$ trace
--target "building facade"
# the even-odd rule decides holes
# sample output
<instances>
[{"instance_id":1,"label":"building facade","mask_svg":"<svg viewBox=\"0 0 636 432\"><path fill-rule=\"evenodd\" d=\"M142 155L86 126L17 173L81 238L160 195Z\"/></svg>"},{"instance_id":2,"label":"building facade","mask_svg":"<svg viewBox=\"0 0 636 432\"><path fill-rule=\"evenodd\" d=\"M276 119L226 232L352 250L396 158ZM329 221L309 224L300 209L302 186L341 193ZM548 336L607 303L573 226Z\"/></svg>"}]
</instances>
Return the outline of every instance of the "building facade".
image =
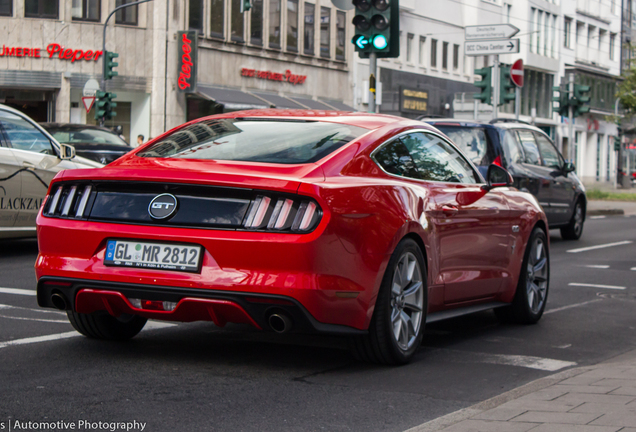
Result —
<instances>
[{"instance_id":1,"label":"building facade","mask_svg":"<svg viewBox=\"0 0 636 432\"><path fill-rule=\"evenodd\" d=\"M328 0L253 0L250 11L241 12L241 0L198 0L182 1L155 0L120 10L110 20L106 32L106 50L119 53L117 77L105 82L105 89L117 93L117 117L107 122L108 126L121 126L125 138L134 145L137 136L154 137L188 120L213 113L254 108L272 108L348 109L353 100L352 83L349 68L352 56L349 13L338 9ZM38 121L95 124L93 108L87 112L83 101L85 83L91 79L101 81L103 64L103 25L112 10L133 0L0 0L0 27L6 35L0 56L0 101L23 111ZM185 89L183 83L184 35L189 38L188 55L190 79Z\"/></svg>"}]
</instances>

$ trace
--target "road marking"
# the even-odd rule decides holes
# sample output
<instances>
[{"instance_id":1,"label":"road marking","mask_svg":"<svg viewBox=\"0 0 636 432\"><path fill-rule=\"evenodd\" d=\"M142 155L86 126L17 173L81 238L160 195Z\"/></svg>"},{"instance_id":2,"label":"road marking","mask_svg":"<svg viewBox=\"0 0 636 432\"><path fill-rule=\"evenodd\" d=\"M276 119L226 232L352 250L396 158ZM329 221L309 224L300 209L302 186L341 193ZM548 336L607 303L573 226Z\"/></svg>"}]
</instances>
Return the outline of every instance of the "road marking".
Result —
<instances>
[{"instance_id":1,"label":"road marking","mask_svg":"<svg viewBox=\"0 0 636 432\"><path fill-rule=\"evenodd\" d=\"M45 319L35 318L19 317L4 315L0 314L0 317L3 318L18 320L34 321L38 322L59 323L65 324L69 324L69 320L57 320Z\"/></svg>"},{"instance_id":2,"label":"road marking","mask_svg":"<svg viewBox=\"0 0 636 432\"><path fill-rule=\"evenodd\" d=\"M629 270L633 271L636 271L636 267L634 267Z\"/></svg>"},{"instance_id":3,"label":"road marking","mask_svg":"<svg viewBox=\"0 0 636 432\"><path fill-rule=\"evenodd\" d=\"M11 288L6 288L0 287L0 293L15 294L19 295L36 296L36 291L30 290Z\"/></svg>"},{"instance_id":4,"label":"road marking","mask_svg":"<svg viewBox=\"0 0 636 432\"><path fill-rule=\"evenodd\" d=\"M553 359L530 356L516 355L494 354L447 349L442 350L449 351L459 355L459 361L481 362L482 363L502 365L507 365L554 372L567 367L576 366L576 362L565 361Z\"/></svg>"},{"instance_id":5,"label":"road marking","mask_svg":"<svg viewBox=\"0 0 636 432\"><path fill-rule=\"evenodd\" d=\"M569 283L569 286L576 286L587 287L598 288L607 289L624 290L627 288L625 287L618 286L604 285L591 284L579 283Z\"/></svg>"},{"instance_id":6,"label":"road marking","mask_svg":"<svg viewBox=\"0 0 636 432\"><path fill-rule=\"evenodd\" d=\"M596 300L592 300L576 304L573 304L549 310L544 312L544 315L561 311L593 303L598 302L604 300L602 299L594 299Z\"/></svg>"},{"instance_id":7,"label":"road marking","mask_svg":"<svg viewBox=\"0 0 636 432\"><path fill-rule=\"evenodd\" d=\"M603 219L607 217L603 215L601 216L591 216L590 219Z\"/></svg>"},{"instance_id":8,"label":"road marking","mask_svg":"<svg viewBox=\"0 0 636 432\"><path fill-rule=\"evenodd\" d=\"M594 246L569 250L565 251L568 253L577 253L582 252L599 249L605 248L622 245L630 244L633 242L631 241L622 241L620 242L612 243Z\"/></svg>"},{"instance_id":9,"label":"road marking","mask_svg":"<svg viewBox=\"0 0 636 432\"><path fill-rule=\"evenodd\" d=\"M58 310L54 310L45 308L31 308L15 306L12 305L0 304L0 309L18 309L41 313L49 313L66 316L66 313Z\"/></svg>"},{"instance_id":10,"label":"road marking","mask_svg":"<svg viewBox=\"0 0 636 432\"><path fill-rule=\"evenodd\" d=\"M602 269L607 269L611 267L608 265L586 265L585 267L589 268Z\"/></svg>"}]
</instances>

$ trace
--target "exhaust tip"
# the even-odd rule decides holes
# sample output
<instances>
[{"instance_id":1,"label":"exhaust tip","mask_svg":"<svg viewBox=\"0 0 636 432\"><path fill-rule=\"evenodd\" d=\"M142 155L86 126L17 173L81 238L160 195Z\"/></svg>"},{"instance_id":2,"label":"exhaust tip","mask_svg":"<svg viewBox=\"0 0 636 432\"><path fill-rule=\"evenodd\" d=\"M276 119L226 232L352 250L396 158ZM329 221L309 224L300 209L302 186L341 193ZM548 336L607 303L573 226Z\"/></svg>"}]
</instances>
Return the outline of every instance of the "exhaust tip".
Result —
<instances>
[{"instance_id":1,"label":"exhaust tip","mask_svg":"<svg viewBox=\"0 0 636 432\"><path fill-rule=\"evenodd\" d=\"M68 304L66 299L62 294L56 293L51 296L51 301L54 307L60 310L66 310L67 308L67 304Z\"/></svg>"},{"instance_id":2,"label":"exhaust tip","mask_svg":"<svg viewBox=\"0 0 636 432\"><path fill-rule=\"evenodd\" d=\"M268 321L269 325L275 332L280 333L286 333L291 329L292 325L291 319L285 314L274 313L269 316Z\"/></svg>"}]
</instances>

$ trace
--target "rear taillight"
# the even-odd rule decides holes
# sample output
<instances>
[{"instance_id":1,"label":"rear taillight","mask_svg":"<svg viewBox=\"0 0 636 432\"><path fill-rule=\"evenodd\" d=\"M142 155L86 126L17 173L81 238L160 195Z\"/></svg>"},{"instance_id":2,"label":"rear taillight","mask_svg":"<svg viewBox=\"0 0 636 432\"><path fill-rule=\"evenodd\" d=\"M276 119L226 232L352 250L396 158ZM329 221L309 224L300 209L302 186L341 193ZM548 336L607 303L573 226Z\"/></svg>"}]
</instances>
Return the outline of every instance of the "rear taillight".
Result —
<instances>
[{"instance_id":1,"label":"rear taillight","mask_svg":"<svg viewBox=\"0 0 636 432\"><path fill-rule=\"evenodd\" d=\"M322 215L320 208L317 203L310 199L305 197L300 198L280 197L269 197L265 195L259 195L253 200L243 225L246 229L253 230L262 230L278 232L299 232L304 233L312 231L318 224Z\"/></svg>"},{"instance_id":2,"label":"rear taillight","mask_svg":"<svg viewBox=\"0 0 636 432\"><path fill-rule=\"evenodd\" d=\"M87 217L86 211L93 187L85 184L65 184L63 185L54 187L45 204L43 212L44 216L52 216L64 218L79 219Z\"/></svg>"}]
</instances>

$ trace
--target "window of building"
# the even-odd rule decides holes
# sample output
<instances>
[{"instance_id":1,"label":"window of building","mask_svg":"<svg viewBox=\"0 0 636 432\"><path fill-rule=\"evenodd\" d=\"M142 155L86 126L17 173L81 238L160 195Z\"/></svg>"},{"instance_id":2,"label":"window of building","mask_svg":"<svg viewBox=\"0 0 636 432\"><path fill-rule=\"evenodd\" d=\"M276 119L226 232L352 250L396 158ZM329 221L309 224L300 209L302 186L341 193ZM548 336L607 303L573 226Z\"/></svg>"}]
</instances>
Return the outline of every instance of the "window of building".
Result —
<instances>
[{"instance_id":1,"label":"window of building","mask_svg":"<svg viewBox=\"0 0 636 432\"><path fill-rule=\"evenodd\" d=\"M211 0L210 19L210 36L218 38L224 38L224 19L225 11L224 0Z\"/></svg>"},{"instance_id":2,"label":"window of building","mask_svg":"<svg viewBox=\"0 0 636 432\"><path fill-rule=\"evenodd\" d=\"M197 30L202 33L203 29L203 0L190 0L189 4L188 17L188 26L190 30ZM73 0L74 2L78 0Z\"/></svg>"},{"instance_id":3,"label":"window of building","mask_svg":"<svg viewBox=\"0 0 636 432\"><path fill-rule=\"evenodd\" d=\"M543 11L539 10L537 12L537 19L535 31L536 37L536 52L537 54L541 54L542 45L542 41L543 25L542 26L543 18Z\"/></svg>"},{"instance_id":4,"label":"window of building","mask_svg":"<svg viewBox=\"0 0 636 432\"><path fill-rule=\"evenodd\" d=\"M231 14L230 18L231 40L237 42L244 42L244 13L241 13L241 2L244 0L231 0Z\"/></svg>"},{"instance_id":5,"label":"window of building","mask_svg":"<svg viewBox=\"0 0 636 432\"><path fill-rule=\"evenodd\" d=\"M406 47L406 59L407 63L412 63L413 47L413 43L414 35L409 33L407 34Z\"/></svg>"},{"instance_id":6,"label":"window of building","mask_svg":"<svg viewBox=\"0 0 636 432\"><path fill-rule=\"evenodd\" d=\"M345 60L345 52L346 30L345 24L346 20L346 13L341 11L337 11L336 16L337 20L336 21L336 60Z\"/></svg>"},{"instance_id":7,"label":"window of building","mask_svg":"<svg viewBox=\"0 0 636 432\"><path fill-rule=\"evenodd\" d=\"M531 31L529 35L529 51L531 52L535 52L534 43L536 37L534 33L536 29L536 8L531 8L530 21L530 27Z\"/></svg>"},{"instance_id":8,"label":"window of building","mask_svg":"<svg viewBox=\"0 0 636 432\"><path fill-rule=\"evenodd\" d=\"M269 46L272 48L281 48L281 0L269 0Z\"/></svg>"},{"instance_id":9,"label":"window of building","mask_svg":"<svg viewBox=\"0 0 636 432\"><path fill-rule=\"evenodd\" d=\"M0 0L0 16L12 16L12 12L13 0Z\"/></svg>"},{"instance_id":10,"label":"window of building","mask_svg":"<svg viewBox=\"0 0 636 432\"><path fill-rule=\"evenodd\" d=\"M445 70L449 69L448 68L448 53L449 43L447 42L443 42L442 61L442 68Z\"/></svg>"},{"instance_id":11,"label":"window of building","mask_svg":"<svg viewBox=\"0 0 636 432\"><path fill-rule=\"evenodd\" d=\"M612 33L610 34L609 43L609 59L611 60L615 60L616 54L615 56L616 40L616 33Z\"/></svg>"},{"instance_id":12,"label":"window of building","mask_svg":"<svg viewBox=\"0 0 636 432\"><path fill-rule=\"evenodd\" d=\"M250 42L255 45L263 45L263 0L252 0L252 7L250 13Z\"/></svg>"},{"instance_id":13,"label":"window of building","mask_svg":"<svg viewBox=\"0 0 636 432\"><path fill-rule=\"evenodd\" d=\"M286 46L288 51L298 52L298 0L287 0L287 35Z\"/></svg>"},{"instance_id":14,"label":"window of building","mask_svg":"<svg viewBox=\"0 0 636 432\"><path fill-rule=\"evenodd\" d=\"M314 55L315 31L315 5L310 3L305 2L304 21L304 53L310 55Z\"/></svg>"},{"instance_id":15,"label":"window of building","mask_svg":"<svg viewBox=\"0 0 636 432\"><path fill-rule=\"evenodd\" d=\"M100 17L101 1L99 0L72 0L72 8L71 10L73 19L76 20L99 21Z\"/></svg>"},{"instance_id":16,"label":"window of building","mask_svg":"<svg viewBox=\"0 0 636 432\"><path fill-rule=\"evenodd\" d=\"M59 0L25 0L25 17L44 18L58 19L59 4Z\"/></svg>"},{"instance_id":17,"label":"window of building","mask_svg":"<svg viewBox=\"0 0 636 432\"><path fill-rule=\"evenodd\" d=\"M136 26L138 23L138 5L136 5L127 7L116 12L115 17L117 24L130 25ZM134 3L134 0L116 0L116 7L126 4L130 3Z\"/></svg>"},{"instance_id":18,"label":"window of building","mask_svg":"<svg viewBox=\"0 0 636 432\"><path fill-rule=\"evenodd\" d=\"M426 65L426 61L425 57L426 53L426 37L422 36L420 36L419 43L419 62L420 66L424 66Z\"/></svg>"},{"instance_id":19,"label":"window of building","mask_svg":"<svg viewBox=\"0 0 636 432\"><path fill-rule=\"evenodd\" d=\"M430 50L431 54L430 63L432 68L436 68L437 66L437 45L438 41L436 39L432 39L431 42L431 46Z\"/></svg>"},{"instance_id":20,"label":"window of building","mask_svg":"<svg viewBox=\"0 0 636 432\"><path fill-rule=\"evenodd\" d=\"M557 16L552 14L551 34L550 55L553 59L557 57L557 48L558 42L557 37L558 39L557 32Z\"/></svg>"},{"instance_id":21,"label":"window of building","mask_svg":"<svg viewBox=\"0 0 636 432\"><path fill-rule=\"evenodd\" d=\"M454 44L453 47L453 70L457 71L459 68L459 52L460 46L456 44Z\"/></svg>"},{"instance_id":22,"label":"window of building","mask_svg":"<svg viewBox=\"0 0 636 432\"><path fill-rule=\"evenodd\" d=\"M588 26L587 39L587 45L586 45L589 49L592 45L592 43L594 36L594 32L596 28L597 27L592 26Z\"/></svg>"},{"instance_id":23,"label":"window of building","mask_svg":"<svg viewBox=\"0 0 636 432\"><path fill-rule=\"evenodd\" d=\"M565 17L564 20L564 33L563 46L567 48L572 48L571 43L572 20L573 19Z\"/></svg>"},{"instance_id":24,"label":"window of building","mask_svg":"<svg viewBox=\"0 0 636 432\"><path fill-rule=\"evenodd\" d=\"M321 7L320 32L320 56L326 58L330 57L330 22L331 8L327 7Z\"/></svg>"},{"instance_id":25,"label":"window of building","mask_svg":"<svg viewBox=\"0 0 636 432\"><path fill-rule=\"evenodd\" d=\"M544 15L544 31L543 44L544 42L543 49L543 55L545 56L549 56L549 48L550 30L549 28L551 20L551 16L547 11Z\"/></svg>"}]
</instances>

